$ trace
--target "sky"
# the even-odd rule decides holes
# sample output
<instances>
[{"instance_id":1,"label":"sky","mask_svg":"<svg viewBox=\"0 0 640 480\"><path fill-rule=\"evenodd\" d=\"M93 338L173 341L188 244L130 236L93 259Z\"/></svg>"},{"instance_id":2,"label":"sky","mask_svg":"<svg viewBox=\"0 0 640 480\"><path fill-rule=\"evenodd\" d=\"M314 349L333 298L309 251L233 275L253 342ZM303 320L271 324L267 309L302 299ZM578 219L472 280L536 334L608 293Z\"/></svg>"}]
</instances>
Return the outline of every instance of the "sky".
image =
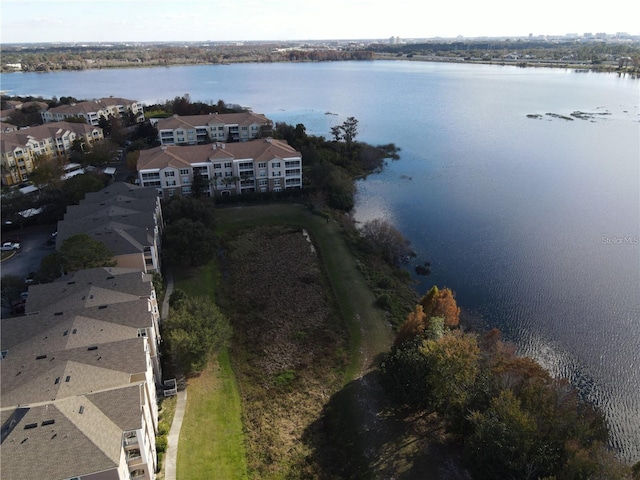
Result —
<instances>
[{"instance_id":1,"label":"sky","mask_svg":"<svg viewBox=\"0 0 640 480\"><path fill-rule=\"evenodd\" d=\"M412 38L453 37L551 35L624 32L634 35L640 34L640 23L634 13L636 0L609 0L605 2L586 2L582 0L539 0L517 3L510 0L444 0L427 2L422 0L181 0L0 0L0 43L69 42L218 41L365 39Z\"/></svg>"}]
</instances>

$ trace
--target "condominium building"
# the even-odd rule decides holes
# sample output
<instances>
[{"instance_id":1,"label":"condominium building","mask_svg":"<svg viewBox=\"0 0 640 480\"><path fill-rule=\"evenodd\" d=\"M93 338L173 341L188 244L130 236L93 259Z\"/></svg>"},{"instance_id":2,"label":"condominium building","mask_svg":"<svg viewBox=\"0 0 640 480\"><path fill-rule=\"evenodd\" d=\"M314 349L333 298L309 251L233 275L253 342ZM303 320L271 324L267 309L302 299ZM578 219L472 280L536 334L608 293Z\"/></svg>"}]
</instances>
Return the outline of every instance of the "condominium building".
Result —
<instances>
[{"instance_id":1,"label":"condominium building","mask_svg":"<svg viewBox=\"0 0 640 480\"><path fill-rule=\"evenodd\" d=\"M144 121L144 109L142 104L136 101L120 98L110 97L106 97L97 100L74 103L51 108L41 113L43 122L47 123L50 122L63 121L69 118L84 118L87 124L95 126L99 124L100 118L119 117L124 117L132 113L137 123Z\"/></svg>"},{"instance_id":2,"label":"condominium building","mask_svg":"<svg viewBox=\"0 0 640 480\"><path fill-rule=\"evenodd\" d=\"M302 188L302 155L285 141L267 138L247 142L226 144L222 143L188 146L163 146L141 151L137 166L139 182L142 186L155 188L162 197L169 198L175 195L191 196L194 183L194 175L199 175L203 181L204 194L210 196L234 195L249 192L278 192L287 189Z\"/></svg>"},{"instance_id":3,"label":"condominium building","mask_svg":"<svg viewBox=\"0 0 640 480\"><path fill-rule=\"evenodd\" d=\"M105 245L113 254L118 267L135 268L145 273L160 272L160 253L163 222L161 203L156 190L122 182L116 182L97 192L87 193L79 205L68 206L62 221L58 222L58 233L55 244L59 248L66 239L77 234L86 234Z\"/></svg>"},{"instance_id":4,"label":"condominium building","mask_svg":"<svg viewBox=\"0 0 640 480\"><path fill-rule=\"evenodd\" d=\"M230 140L234 142L245 142L260 137L262 130L271 130L272 122L264 115L251 112L242 112L238 113L182 116L175 115L168 118L152 121L158 130L158 137L162 145L195 145L213 141L226 142Z\"/></svg>"},{"instance_id":5,"label":"condominium building","mask_svg":"<svg viewBox=\"0 0 640 480\"><path fill-rule=\"evenodd\" d=\"M103 130L99 127L80 123L60 122L56 122L2 133L0 144L1 163L2 173L2 185L9 185L18 184L28 179L28 175L35 169L39 158L67 158L75 140L81 140L89 149L94 143L104 139Z\"/></svg>"},{"instance_id":6,"label":"condominium building","mask_svg":"<svg viewBox=\"0 0 640 480\"><path fill-rule=\"evenodd\" d=\"M157 302L150 276L133 269L98 268L74 273L49 284L30 286L25 316L0 319L0 347L2 355L0 375L1 468L3 480L54 480L78 478L96 480L154 480L157 467L155 436L158 431L158 412L156 390L161 378L157 351L159 342Z\"/></svg>"}]
</instances>

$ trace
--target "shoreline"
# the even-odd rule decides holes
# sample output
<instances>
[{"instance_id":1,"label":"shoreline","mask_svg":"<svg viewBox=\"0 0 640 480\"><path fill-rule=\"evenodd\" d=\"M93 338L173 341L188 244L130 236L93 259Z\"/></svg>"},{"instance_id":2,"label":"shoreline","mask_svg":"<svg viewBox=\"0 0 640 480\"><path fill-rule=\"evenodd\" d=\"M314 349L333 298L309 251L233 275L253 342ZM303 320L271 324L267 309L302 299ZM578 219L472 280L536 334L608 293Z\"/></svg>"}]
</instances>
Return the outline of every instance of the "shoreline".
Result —
<instances>
[{"instance_id":1,"label":"shoreline","mask_svg":"<svg viewBox=\"0 0 640 480\"><path fill-rule=\"evenodd\" d=\"M619 67L613 62L595 65L582 61L576 61L524 59L513 59L493 58L489 59L429 56L423 55L396 55L375 53L371 59L356 60L351 58L332 60L296 60L264 58L259 56L248 59L229 59L223 62L204 62L198 61L169 63L158 61L142 63L112 64L90 66L83 68L58 68L54 69L18 71L1 69L0 74L48 73L67 72L76 72L98 70L138 69L143 68L198 66L229 66L235 64L302 63L344 62L395 61L403 61L437 63L452 63L472 65L484 65L509 66L523 68L550 68L601 73L614 73L631 76L633 78L640 78L640 70L633 67ZM5 91L0 92L5 95Z\"/></svg>"}]
</instances>

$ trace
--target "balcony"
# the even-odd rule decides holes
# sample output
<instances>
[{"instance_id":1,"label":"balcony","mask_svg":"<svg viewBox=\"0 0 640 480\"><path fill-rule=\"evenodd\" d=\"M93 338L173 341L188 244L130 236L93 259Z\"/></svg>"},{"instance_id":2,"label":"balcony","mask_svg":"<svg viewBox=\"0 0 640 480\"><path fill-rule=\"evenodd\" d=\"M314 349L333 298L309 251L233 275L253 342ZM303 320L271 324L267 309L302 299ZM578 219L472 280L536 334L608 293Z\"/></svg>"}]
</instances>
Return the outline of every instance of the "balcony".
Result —
<instances>
[{"instance_id":1,"label":"balcony","mask_svg":"<svg viewBox=\"0 0 640 480\"><path fill-rule=\"evenodd\" d=\"M138 444L138 440L137 435L135 431L131 431L129 432L125 432L123 435L123 445L126 447L133 446Z\"/></svg>"},{"instance_id":2,"label":"balcony","mask_svg":"<svg viewBox=\"0 0 640 480\"><path fill-rule=\"evenodd\" d=\"M135 449L127 450L125 452L126 460L129 466L135 465L142 464L143 462L140 449L138 448L133 448Z\"/></svg>"}]
</instances>

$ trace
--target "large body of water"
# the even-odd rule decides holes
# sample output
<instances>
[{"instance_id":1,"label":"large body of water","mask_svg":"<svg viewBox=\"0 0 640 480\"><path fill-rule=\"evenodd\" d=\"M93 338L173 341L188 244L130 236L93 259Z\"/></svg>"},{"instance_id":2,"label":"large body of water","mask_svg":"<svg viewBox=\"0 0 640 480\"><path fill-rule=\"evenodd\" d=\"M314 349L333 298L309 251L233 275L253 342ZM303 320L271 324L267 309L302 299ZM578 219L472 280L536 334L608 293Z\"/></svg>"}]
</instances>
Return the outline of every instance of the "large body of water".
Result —
<instances>
[{"instance_id":1,"label":"large body of water","mask_svg":"<svg viewBox=\"0 0 640 480\"><path fill-rule=\"evenodd\" d=\"M389 220L411 240L420 262L431 261L432 275L416 278L420 294L433 284L452 287L463 310L488 327L499 327L508 339L516 342L521 352L535 357L556 375L570 379L586 397L604 410L612 432L612 444L626 460L640 461L640 81L611 74L546 69L392 61L301 64L255 64L45 73L2 74L1 87L6 93L93 98L110 95L154 103L189 93L193 100L237 103L278 121L306 124L308 133L329 136L330 127L353 115L359 120L359 139L376 144L394 142L401 150L401 160L389 163L383 172L360 182L355 216L362 222L378 216ZM568 116L575 111L592 113L589 119L566 120L546 113Z\"/></svg>"}]
</instances>

